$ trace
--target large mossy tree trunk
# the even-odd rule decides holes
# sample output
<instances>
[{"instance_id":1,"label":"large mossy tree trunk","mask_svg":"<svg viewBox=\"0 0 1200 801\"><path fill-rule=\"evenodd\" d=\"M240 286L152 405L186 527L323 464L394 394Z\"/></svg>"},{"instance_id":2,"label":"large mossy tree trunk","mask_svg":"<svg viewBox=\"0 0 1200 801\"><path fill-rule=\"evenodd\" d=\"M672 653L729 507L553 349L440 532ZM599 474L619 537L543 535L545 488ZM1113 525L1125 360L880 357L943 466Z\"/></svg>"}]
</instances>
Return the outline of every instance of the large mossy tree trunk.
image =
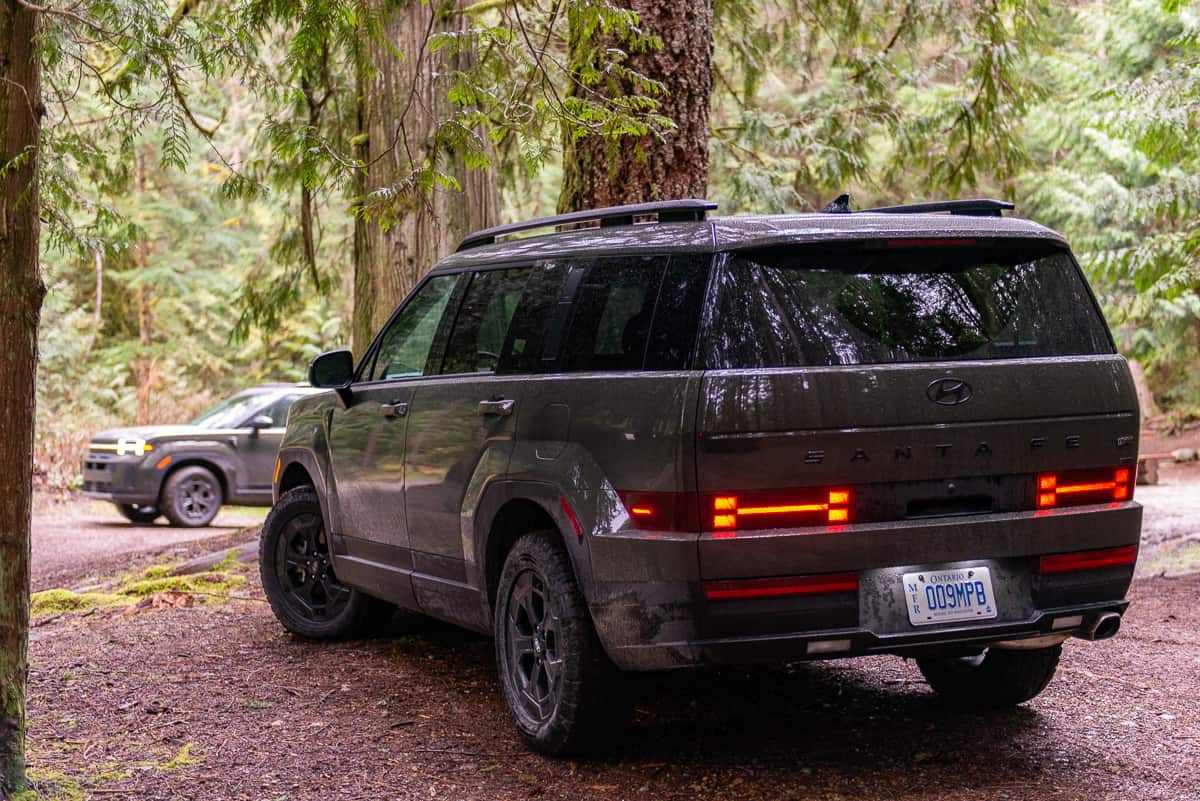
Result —
<instances>
[{"instance_id":1,"label":"large mossy tree trunk","mask_svg":"<svg viewBox=\"0 0 1200 801\"><path fill-rule=\"evenodd\" d=\"M383 4L382 35L367 43L360 66L360 156L368 166L360 188L366 200L367 215L355 218L355 267L352 347L360 355L394 309L437 260L451 252L463 235L498 222L499 197L493 172L467 168L462 157L439 130L454 114L448 99L452 71L462 67L455 60L468 56L431 52L428 37L466 24L455 0L371 0ZM432 167L458 180L462 189L437 185L423 187L414 181L418 171ZM382 206L378 201L381 195L388 199Z\"/></svg>"},{"instance_id":2,"label":"large mossy tree trunk","mask_svg":"<svg viewBox=\"0 0 1200 801\"><path fill-rule=\"evenodd\" d=\"M669 92L660 98L660 113L670 118L677 127L661 138L651 136L614 140L594 135L577 138L569 128L564 134L563 181L558 206L559 213L623 204L706 196L710 165L708 152L710 107L713 80L712 61L712 5L708 0L675 3L658 0L630 0L626 6L639 14L639 28L662 39L662 49L629 52L627 66L634 71L664 84ZM569 33L572 64L599 62L599 55L611 46L620 47L599 34L587 41L573 28ZM575 81L570 94L581 95L595 91L612 96L636 93L627 82L606 79L592 88Z\"/></svg>"},{"instance_id":3,"label":"large mossy tree trunk","mask_svg":"<svg viewBox=\"0 0 1200 801\"><path fill-rule=\"evenodd\" d=\"M39 225L36 168L41 108L38 59L34 44L38 23L36 14L16 0L0 0L0 118L4 133L2 161L0 165L0 420L4 420L4 436L0 437L0 711L0 800L24 788L24 744L30 572L30 529L37 332L44 290L38 270Z\"/></svg>"}]
</instances>

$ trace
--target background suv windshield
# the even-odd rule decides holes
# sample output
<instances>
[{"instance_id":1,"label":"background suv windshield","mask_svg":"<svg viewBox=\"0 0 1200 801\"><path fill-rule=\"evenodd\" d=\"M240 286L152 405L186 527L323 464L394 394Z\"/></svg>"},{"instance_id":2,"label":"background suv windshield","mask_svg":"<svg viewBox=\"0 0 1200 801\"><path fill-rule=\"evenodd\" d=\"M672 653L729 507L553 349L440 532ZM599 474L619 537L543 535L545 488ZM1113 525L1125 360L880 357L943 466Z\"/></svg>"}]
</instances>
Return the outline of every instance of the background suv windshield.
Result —
<instances>
[{"instance_id":1,"label":"background suv windshield","mask_svg":"<svg viewBox=\"0 0 1200 801\"><path fill-rule=\"evenodd\" d=\"M909 247L891 242L888 247L867 249L780 249L731 255L717 278L717 304L706 351L709 368L739 368L876 364L952 360L1022 358L1110 353L1113 347L1089 292L1068 253L1027 247Z\"/></svg>"},{"instance_id":2,"label":"background suv windshield","mask_svg":"<svg viewBox=\"0 0 1200 801\"><path fill-rule=\"evenodd\" d=\"M265 393L242 393L231 397L219 403L202 414L190 423L193 425L211 429L230 428L237 427L246 421L256 409L262 406L269 396Z\"/></svg>"}]
</instances>

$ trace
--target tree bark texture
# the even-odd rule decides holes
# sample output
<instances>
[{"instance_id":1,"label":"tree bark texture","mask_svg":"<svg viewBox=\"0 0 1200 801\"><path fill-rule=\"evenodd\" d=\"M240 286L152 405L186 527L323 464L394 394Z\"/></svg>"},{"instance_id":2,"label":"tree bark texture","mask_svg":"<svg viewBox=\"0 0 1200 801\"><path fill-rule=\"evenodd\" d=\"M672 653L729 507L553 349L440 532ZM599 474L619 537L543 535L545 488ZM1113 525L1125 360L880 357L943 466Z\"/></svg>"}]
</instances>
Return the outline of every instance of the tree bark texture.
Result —
<instances>
[{"instance_id":1,"label":"tree bark texture","mask_svg":"<svg viewBox=\"0 0 1200 801\"><path fill-rule=\"evenodd\" d=\"M498 223L499 196L493 172L466 168L461 154L437 140L439 126L453 116L449 102L450 72L463 66L456 61L467 56L429 52L428 36L466 25L465 16L456 12L456 0L382 0L386 9L382 21L383 36L368 45L365 64L360 65L360 116L362 157L368 166L361 187L363 194L392 193L389 212L383 219L355 218L355 268L352 347L360 355L393 310L438 259L450 253L467 233ZM434 165L460 182L461 190L439 187L424 191L413 183L414 171Z\"/></svg>"},{"instance_id":2,"label":"tree bark texture","mask_svg":"<svg viewBox=\"0 0 1200 801\"><path fill-rule=\"evenodd\" d=\"M659 97L659 112L673 120L677 127L662 138L651 136L613 140L599 136L574 137L570 129L564 133L563 180L558 206L559 213L632 203L706 196L710 165L708 151L710 104L713 80L712 63L712 6L709 0L674 3L657 0L631 0L625 5L638 13L641 29L662 39L663 49L629 53L627 64L634 71L665 84L669 94ZM592 41L581 41L577 31L570 31L573 64L609 46L622 47L597 33ZM635 91L626 83L613 81L586 88L574 84L570 93L581 96L593 91L618 97Z\"/></svg>"},{"instance_id":3,"label":"tree bark texture","mask_svg":"<svg viewBox=\"0 0 1200 801\"><path fill-rule=\"evenodd\" d=\"M136 396L136 425L145 425L150 422L151 392L154 368L153 355L151 350L153 317L151 288L145 276L149 265L150 244L143 235L136 244L135 251L137 265L142 279L138 287L138 313L139 351L135 366ZM144 147L137 157L136 187L140 197L145 197L147 190L147 153Z\"/></svg>"},{"instance_id":4,"label":"tree bark texture","mask_svg":"<svg viewBox=\"0 0 1200 801\"><path fill-rule=\"evenodd\" d=\"M30 571L30 528L37 333L44 289L39 272L39 227L36 167L41 111L38 58L33 44L38 27L37 15L16 0L0 0L0 116L4 133L0 180L0 415L4 423L4 436L0 438L0 571L0 799L5 799L24 787L24 747Z\"/></svg>"}]
</instances>

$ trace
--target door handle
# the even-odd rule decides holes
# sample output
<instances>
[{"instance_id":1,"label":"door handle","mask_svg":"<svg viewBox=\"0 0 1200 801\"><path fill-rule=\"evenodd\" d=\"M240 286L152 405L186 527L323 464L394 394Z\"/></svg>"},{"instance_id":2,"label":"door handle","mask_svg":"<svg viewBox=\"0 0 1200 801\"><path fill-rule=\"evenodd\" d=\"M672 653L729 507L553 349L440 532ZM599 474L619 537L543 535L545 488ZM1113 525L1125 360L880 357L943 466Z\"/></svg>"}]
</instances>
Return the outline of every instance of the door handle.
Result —
<instances>
[{"instance_id":1,"label":"door handle","mask_svg":"<svg viewBox=\"0 0 1200 801\"><path fill-rule=\"evenodd\" d=\"M380 409L382 415L386 418L392 419L406 416L408 411L408 403L401 400L397 400L390 403L381 404Z\"/></svg>"},{"instance_id":2,"label":"door handle","mask_svg":"<svg viewBox=\"0 0 1200 801\"><path fill-rule=\"evenodd\" d=\"M515 404L515 400L511 399L496 399L480 401L478 409L480 415L489 416L508 416L512 414Z\"/></svg>"}]
</instances>

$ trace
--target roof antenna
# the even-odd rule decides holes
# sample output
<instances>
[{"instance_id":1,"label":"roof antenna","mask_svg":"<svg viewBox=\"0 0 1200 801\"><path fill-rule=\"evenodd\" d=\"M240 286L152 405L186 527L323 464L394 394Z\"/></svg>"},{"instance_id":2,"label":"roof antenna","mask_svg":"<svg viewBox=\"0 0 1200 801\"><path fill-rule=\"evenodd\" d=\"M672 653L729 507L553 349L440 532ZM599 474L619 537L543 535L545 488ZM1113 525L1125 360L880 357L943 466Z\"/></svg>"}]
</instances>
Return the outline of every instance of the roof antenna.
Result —
<instances>
[{"instance_id":1,"label":"roof antenna","mask_svg":"<svg viewBox=\"0 0 1200 801\"><path fill-rule=\"evenodd\" d=\"M831 202L823 209L823 213L850 213L851 211L849 203L850 199L849 193L843 193Z\"/></svg>"}]
</instances>

